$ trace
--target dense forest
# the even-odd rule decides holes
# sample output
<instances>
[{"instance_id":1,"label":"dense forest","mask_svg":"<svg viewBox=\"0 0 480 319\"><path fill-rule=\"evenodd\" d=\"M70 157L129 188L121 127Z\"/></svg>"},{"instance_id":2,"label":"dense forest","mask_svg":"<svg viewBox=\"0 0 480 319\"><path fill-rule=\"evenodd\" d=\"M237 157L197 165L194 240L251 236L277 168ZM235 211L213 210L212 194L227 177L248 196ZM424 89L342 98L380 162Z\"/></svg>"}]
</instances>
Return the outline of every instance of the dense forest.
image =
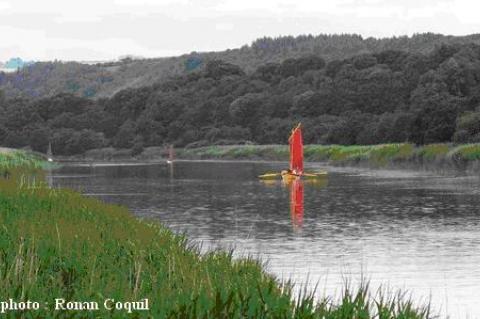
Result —
<instances>
[{"instance_id":1,"label":"dense forest","mask_svg":"<svg viewBox=\"0 0 480 319\"><path fill-rule=\"evenodd\" d=\"M75 62L39 62L12 73L0 73L0 87L8 97L42 97L51 96L61 93L71 93L77 96L91 98L110 97L121 90L132 87L138 88L167 80L172 77L204 71L209 61L218 60L237 65L247 74L253 74L260 66L270 63L280 63L289 58L300 58L310 55L320 56L327 62L346 59L361 54L372 54L390 50L398 50L410 53L430 54L435 48L443 44L452 45L459 45L473 43L480 45L480 34L464 36L445 36L440 34L426 33L390 38L365 38L354 34L330 35L322 34L318 35L284 36L276 38L264 37L240 48L216 52L194 52L177 57L148 59L126 58L116 62L102 63L92 65Z\"/></svg>"},{"instance_id":2,"label":"dense forest","mask_svg":"<svg viewBox=\"0 0 480 319\"><path fill-rule=\"evenodd\" d=\"M464 44L442 45L428 53L387 50L375 53L362 53L345 59L327 60L320 55L310 54L297 58L288 58L279 63L265 63L249 73L237 65L221 60L210 60L201 70L174 77L149 86L123 89L111 97L92 99L67 92L45 97L12 96L0 92L0 145L15 147L29 147L44 152L51 141L54 154L73 154L100 147L131 148L133 155L148 146L171 144L190 147L211 144L255 143L265 144L284 143L292 126L300 121L305 125L305 143L346 144L374 144L388 142L410 142L418 144L441 142L480 142L480 44Z\"/></svg>"}]
</instances>

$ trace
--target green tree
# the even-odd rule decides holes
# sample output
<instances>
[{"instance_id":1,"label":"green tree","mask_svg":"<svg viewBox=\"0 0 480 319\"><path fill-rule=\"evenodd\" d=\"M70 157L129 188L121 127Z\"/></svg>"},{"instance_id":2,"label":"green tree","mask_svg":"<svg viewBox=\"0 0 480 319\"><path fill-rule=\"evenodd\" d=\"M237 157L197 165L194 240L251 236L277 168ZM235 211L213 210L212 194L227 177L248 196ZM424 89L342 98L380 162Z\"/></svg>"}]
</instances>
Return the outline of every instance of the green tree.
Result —
<instances>
[{"instance_id":1,"label":"green tree","mask_svg":"<svg viewBox=\"0 0 480 319\"><path fill-rule=\"evenodd\" d=\"M134 145L134 141L136 137L136 123L131 120L127 120L120 128L115 136L113 140L113 146L117 148L130 148Z\"/></svg>"}]
</instances>

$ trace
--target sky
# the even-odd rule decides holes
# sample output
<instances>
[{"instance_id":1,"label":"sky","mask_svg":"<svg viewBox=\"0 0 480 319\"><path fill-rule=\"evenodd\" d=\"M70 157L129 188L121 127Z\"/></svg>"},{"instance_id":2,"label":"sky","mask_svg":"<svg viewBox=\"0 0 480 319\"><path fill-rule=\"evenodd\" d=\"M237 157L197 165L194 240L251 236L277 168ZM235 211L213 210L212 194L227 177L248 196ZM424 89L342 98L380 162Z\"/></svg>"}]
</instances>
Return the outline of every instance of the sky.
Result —
<instances>
[{"instance_id":1,"label":"sky","mask_svg":"<svg viewBox=\"0 0 480 319\"><path fill-rule=\"evenodd\" d=\"M457 35L480 33L480 1L471 0L172 0L0 0L0 62L13 57L19 57L29 60L67 60L88 61L111 60L127 55L150 57L172 56L197 51L216 51L239 47L263 36L272 36L310 34L356 33L366 37L387 37L429 32Z\"/></svg>"}]
</instances>

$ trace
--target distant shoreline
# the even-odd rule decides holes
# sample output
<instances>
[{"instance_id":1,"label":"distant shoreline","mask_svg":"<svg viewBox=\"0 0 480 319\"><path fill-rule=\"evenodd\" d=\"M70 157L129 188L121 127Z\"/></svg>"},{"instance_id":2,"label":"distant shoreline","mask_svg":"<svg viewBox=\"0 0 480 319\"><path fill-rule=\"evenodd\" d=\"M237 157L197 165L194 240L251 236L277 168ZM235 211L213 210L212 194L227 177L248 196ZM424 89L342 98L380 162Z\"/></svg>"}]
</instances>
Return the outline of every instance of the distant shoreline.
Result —
<instances>
[{"instance_id":1,"label":"distant shoreline","mask_svg":"<svg viewBox=\"0 0 480 319\"><path fill-rule=\"evenodd\" d=\"M463 144L459 145L443 143L418 146L407 143L397 143L393 144L340 146L342 145L306 145L304 152L306 162L323 163L335 166L348 166L375 169L413 169L417 170L458 172L468 174L480 172L480 144ZM176 159L183 160L233 160L242 161L246 160L265 161L289 161L288 145L213 145L196 148L180 148L175 150ZM107 162L124 161L138 161L153 162L166 160L168 151L163 147L149 147L133 157L131 150L107 148L90 150L84 154L71 156L61 156L55 158L59 161L103 161Z\"/></svg>"}]
</instances>

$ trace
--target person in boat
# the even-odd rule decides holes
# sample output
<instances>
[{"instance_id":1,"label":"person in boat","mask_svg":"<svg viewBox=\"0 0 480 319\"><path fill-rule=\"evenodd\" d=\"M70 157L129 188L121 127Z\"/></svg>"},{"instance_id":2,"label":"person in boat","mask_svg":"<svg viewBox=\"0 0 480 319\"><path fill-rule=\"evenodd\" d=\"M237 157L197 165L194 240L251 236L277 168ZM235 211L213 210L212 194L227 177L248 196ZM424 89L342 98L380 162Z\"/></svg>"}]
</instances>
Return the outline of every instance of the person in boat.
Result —
<instances>
[{"instance_id":1,"label":"person in boat","mask_svg":"<svg viewBox=\"0 0 480 319\"><path fill-rule=\"evenodd\" d=\"M292 175L299 176L302 174L297 174L299 173L295 171L297 170L286 169L288 170L282 170L281 173L282 176L287 175Z\"/></svg>"}]
</instances>

